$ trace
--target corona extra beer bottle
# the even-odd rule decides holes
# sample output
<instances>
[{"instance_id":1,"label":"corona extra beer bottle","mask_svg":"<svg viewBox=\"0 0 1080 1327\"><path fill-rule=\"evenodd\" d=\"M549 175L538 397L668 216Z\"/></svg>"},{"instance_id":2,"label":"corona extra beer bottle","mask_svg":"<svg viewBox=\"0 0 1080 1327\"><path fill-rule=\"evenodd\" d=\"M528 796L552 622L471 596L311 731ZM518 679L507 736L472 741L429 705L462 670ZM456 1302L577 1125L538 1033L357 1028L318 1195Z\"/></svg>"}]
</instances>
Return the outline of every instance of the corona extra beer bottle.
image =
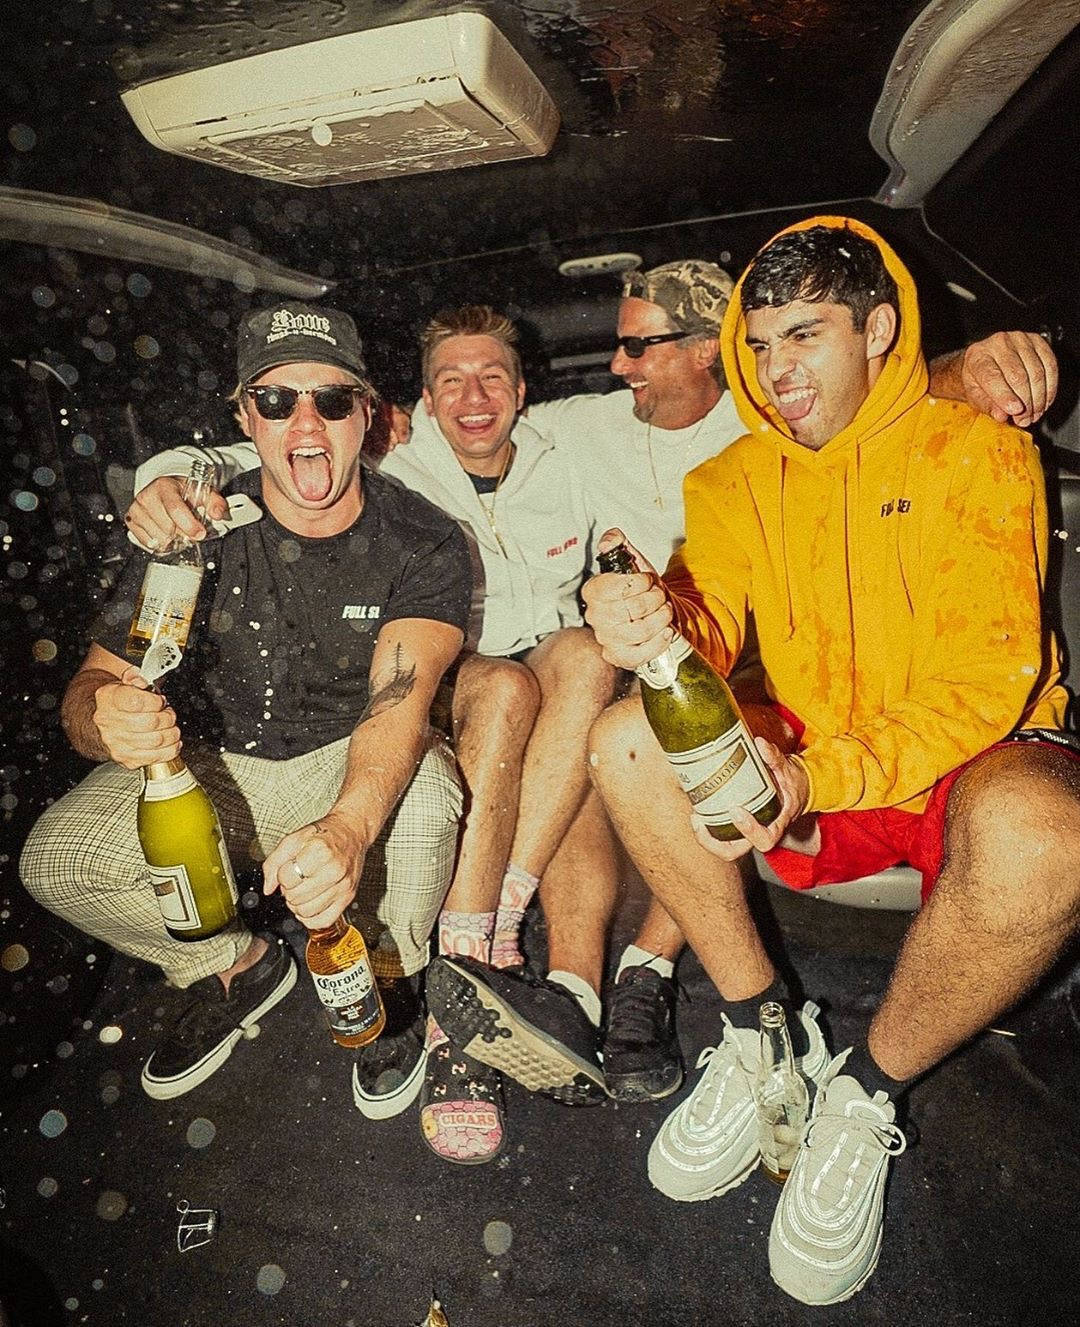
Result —
<instances>
[{"instance_id":1,"label":"corona extra beer bottle","mask_svg":"<svg viewBox=\"0 0 1080 1327\"><path fill-rule=\"evenodd\" d=\"M376 1039L385 1027L386 1015L364 939L359 930L342 915L329 927L310 930L306 950L306 960L319 998L323 1005L331 1034L341 1046L360 1047Z\"/></svg>"},{"instance_id":2,"label":"corona extra beer bottle","mask_svg":"<svg viewBox=\"0 0 1080 1327\"><path fill-rule=\"evenodd\" d=\"M760 1060L753 1087L753 1096L757 1118L762 1166L768 1177L778 1183L785 1181L793 1164L806 1128L809 1110L809 1098L806 1082L796 1069L783 1005L769 1001L760 1006Z\"/></svg>"}]
</instances>

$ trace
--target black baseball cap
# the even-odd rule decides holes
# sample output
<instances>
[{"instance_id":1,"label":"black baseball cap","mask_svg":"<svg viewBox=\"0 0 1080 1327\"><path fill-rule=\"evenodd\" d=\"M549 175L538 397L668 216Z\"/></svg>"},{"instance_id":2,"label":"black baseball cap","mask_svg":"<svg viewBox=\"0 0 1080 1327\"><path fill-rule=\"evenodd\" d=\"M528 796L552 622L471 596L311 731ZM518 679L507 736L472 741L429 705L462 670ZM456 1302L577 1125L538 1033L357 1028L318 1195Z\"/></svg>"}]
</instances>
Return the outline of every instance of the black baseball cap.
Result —
<instances>
[{"instance_id":1,"label":"black baseball cap","mask_svg":"<svg viewBox=\"0 0 1080 1327\"><path fill-rule=\"evenodd\" d=\"M246 384L267 370L281 364L304 362L333 364L366 382L368 374L362 355L362 346L355 323L349 315L335 308L289 301L249 313L241 322L238 336L237 367L239 382Z\"/></svg>"}]
</instances>

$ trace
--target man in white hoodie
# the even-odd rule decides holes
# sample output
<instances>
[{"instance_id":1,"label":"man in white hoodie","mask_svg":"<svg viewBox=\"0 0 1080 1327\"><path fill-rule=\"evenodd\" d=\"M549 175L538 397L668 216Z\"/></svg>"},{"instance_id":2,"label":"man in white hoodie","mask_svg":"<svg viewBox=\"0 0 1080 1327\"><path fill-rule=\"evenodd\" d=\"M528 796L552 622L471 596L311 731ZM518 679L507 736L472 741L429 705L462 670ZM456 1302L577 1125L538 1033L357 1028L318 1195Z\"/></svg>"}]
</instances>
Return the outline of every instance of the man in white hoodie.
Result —
<instances>
[{"instance_id":1,"label":"man in white hoodie","mask_svg":"<svg viewBox=\"0 0 1080 1327\"><path fill-rule=\"evenodd\" d=\"M453 670L449 702L455 748L469 798L455 875L439 921L439 950L507 968L522 964L517 941L525 904L545 872L556 881L561 895L597 886L604 897L614 894L614 846L598 797L588 787L584 752L590 724L611 700L616 676L582 623L577 591L591 563L592 518L570 459L518 416L526 394L512 322L486 306L466 306L441 313L426 326L421 342L424 387L409 446L395 449L379 463L379 470L426 497L459 522L473 559L474 591L466 648ZM421 1128L430 1147L447 1160L476 1163L496 1155L504 1136L502 1095L496 1072L454 1051L430 1021L426 1034L427 1073L421 1104ZM391 1029L359 1068L354 1087L355 1104L370 1117L398 1113L413 1099L403 1085L417 1084L415 1028ZM167 452L141 468L135 481L139 496L128 517L129 528L145 542L165 537L169 526L153 518L155 496L173 497L163 476L185 467L188 448L183 456ZM599 998L582 978L559 972L557 932L551 936L552 981L563 980L599 1021ZM238 443L212 455L226 481L258 462L250 448ZM573 1098L602 1099L600 1073ZM392 1093L394 1078L400 1078L404 1091ZM186 516L173 508L181 527Z\"/></svg>"}]
</instances>

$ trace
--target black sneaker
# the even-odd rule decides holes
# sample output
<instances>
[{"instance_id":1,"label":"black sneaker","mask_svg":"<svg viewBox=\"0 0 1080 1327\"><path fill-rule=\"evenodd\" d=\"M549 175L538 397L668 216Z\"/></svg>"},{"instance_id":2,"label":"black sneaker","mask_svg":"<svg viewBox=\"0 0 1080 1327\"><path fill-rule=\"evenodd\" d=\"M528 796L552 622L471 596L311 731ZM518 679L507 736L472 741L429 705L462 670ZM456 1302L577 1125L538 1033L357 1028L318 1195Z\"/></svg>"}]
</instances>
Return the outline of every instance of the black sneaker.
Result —
<instances>
[{"instance_id":1,"label":"black sneaker","mask_svg":"<svg viewBox=\"0 0 1080 1327\"><path fill-rule=\"evenodd\" d=\"M190 998L167 1034L146 1062L141 1075L141 1085L153 1099L165 1100L180 1096L206 1080L227 1060L246 1029L283 999L296 982L297 970L291 954L275 936L261 935L268 943L267 951L256 964L232 978L228 994L216 974L195 982L186 991Z\"/></svg>"},{"instance_id":2,"label":"black sneaker","mask_svg":"<svg viewBox=\"0 0 1080 1327\"><path fill-rule=\"evenodd\" d=\"M426 1059L424 1038L425 1017L420 994L421 974L378 984L388 1019L380 1036L358 1050L352 1073L354 1104L369 1119L388 1119L402 1113L416 1098L424 1082Z\"/></svg>"},{"instance_id":3,"label":"black sneaker","mask_svg":"<svg viewBox=\"0 0 1080 1327\"><path fill-rule=\"evenodd\" d=\"M645 966L632 966L625 969L617 982L609 989L602 1057L607 1091L619 1102L639 1102L661 1099L676 1091L683 1080L684 1071L675 1029L676 987L674 981Z\"/></svg>"},{"instance_id":4,"label":"black sneaker","mask_svg":"<svg viewBox=\"0 0 1080 1327\"><path fill-rule=\"evenodd\" d=\"M538 1091L566 1105L596 1104L606 1097L603 1074L596 1053L596 1033L574 996L558 984L493 969L470 958L441 956L432 961L427 976L427 998L430 1011L453 1044L476 1060L495 1068L532 1091Z\"/></svg>"}]
</instances>

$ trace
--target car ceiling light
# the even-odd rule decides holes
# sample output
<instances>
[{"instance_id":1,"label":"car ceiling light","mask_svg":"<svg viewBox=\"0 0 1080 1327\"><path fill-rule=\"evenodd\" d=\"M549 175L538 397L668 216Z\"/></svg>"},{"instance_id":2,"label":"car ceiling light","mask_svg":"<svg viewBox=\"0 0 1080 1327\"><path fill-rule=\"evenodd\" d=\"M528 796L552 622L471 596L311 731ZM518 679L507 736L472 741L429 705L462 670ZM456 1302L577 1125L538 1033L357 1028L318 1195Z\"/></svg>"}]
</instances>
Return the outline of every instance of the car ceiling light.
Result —
<instances>
[{"instance_id":1,"label":"car ceiling light","mask_svg":"<svg viewBox=\"0 0 1080 1327\"><path fill-rule=\"evenodd\" d=\"M231 170L277 182L309 187L429 172L547 154L561 121L550 95L519 53L486 15L469 12L438 15L365 31L341 34L147 81L123 91L122 100L141 133L157 148Z\"/></svg>"},{"instance_id":2,"label":"car ceiling light","mask_svg":"<svg viewBox=\"0 0 1080 1327\"><path fill-rule=\"evenodd\" d=\"M574 279L602 275L618 275L640 268L643 260L640 255L628 252L575 258L563 261L558 265L558 270L561 275Z\"/></svg>"}]
</instances>

